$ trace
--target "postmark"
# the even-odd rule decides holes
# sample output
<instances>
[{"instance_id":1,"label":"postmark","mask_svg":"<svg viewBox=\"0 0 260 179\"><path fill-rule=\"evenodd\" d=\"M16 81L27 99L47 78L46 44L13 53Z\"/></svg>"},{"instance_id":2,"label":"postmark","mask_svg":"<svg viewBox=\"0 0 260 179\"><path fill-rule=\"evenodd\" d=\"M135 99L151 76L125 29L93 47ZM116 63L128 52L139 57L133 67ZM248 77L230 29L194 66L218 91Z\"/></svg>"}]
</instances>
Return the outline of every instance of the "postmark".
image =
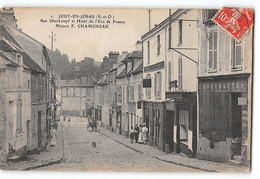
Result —
<instances>
[{"instance_id":1,"label":"postmark","mask_svg":"<svg viewBox=\"0 0 260 179\"><path fill-rule=\"evenodd\" d=\"M252 9L244 8L235 8L225 7L219 11L215 16L213 19L214 22L219 25L225 30L233 37L237 40L240 40L243 35L248 31L253 24L253 11Z\"/></svg>"}]
</instances>

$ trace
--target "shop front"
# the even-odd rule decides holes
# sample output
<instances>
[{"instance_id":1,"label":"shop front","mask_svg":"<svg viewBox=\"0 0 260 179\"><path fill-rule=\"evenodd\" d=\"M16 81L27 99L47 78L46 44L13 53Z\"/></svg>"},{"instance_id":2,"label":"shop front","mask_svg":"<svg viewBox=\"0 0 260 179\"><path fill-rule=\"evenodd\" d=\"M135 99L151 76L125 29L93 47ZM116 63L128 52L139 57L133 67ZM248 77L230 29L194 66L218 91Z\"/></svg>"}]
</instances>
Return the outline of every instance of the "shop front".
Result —
<instances>
[{"instance_id":1,"label":"shop front","mask_svg":"<svg viewBox=\"0 0 260 179\"><path fill-rule=\"evenodd\" d=\"M248 113L250 112L248 108L248 84L249 74L243 74L239 75L230 75L210 77L200 77L199 80L199 127L198 150L198 158L203 159L226 163L232 160L238 160L242 162L247 160L247 147L246 142L248 139Z\"/></svg>"},{"instance_id":2,"label":"shop front","mask_svg":"<svg viewBox=\"0 0 260 179\"><path fill-rule=\"evenodd\" d=\"M166 95L168 100L166 103L165 131L166 151L171 152L178 153L182 153L190 157L194 157L196 154L196 144L197 136L196 138L197 129L196 120L197 122L196 111L197 107L196 102L196 92L167 92Z\"/></svg>"}]
</instances>

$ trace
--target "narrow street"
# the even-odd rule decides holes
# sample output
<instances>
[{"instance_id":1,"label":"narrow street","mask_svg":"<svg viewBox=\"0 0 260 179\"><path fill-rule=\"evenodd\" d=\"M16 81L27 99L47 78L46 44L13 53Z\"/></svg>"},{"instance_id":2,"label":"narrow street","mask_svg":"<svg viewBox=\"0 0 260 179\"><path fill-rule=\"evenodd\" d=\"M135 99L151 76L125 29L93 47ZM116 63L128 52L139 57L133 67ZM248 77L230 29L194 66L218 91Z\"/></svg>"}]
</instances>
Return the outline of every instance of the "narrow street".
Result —
<instances>
[{"instance_id":1,"label":"narrow street","mask_svg":"<svg viewBox=\"0 0 260 179\"><path fill-rule=\"evenodd\" d=\"M36 170L62 170L77 171L81 170L90 171L151 171L186 172L201 172L201 170L197 170L190 168L180 166L169 163L152 158L132 149L125 146L105 136L99 132L92 132L90 128L88 132L86 128L87 124L84 118L78 118L72 119L72 120L69 126L67 122L61 122L64 126L64 155L65 161L62 163L39 168ZM92 142L96 142L96 147L92 147ZM133 145L142 145L140 144L130 144Z\"/></svg>"}]
</instances>

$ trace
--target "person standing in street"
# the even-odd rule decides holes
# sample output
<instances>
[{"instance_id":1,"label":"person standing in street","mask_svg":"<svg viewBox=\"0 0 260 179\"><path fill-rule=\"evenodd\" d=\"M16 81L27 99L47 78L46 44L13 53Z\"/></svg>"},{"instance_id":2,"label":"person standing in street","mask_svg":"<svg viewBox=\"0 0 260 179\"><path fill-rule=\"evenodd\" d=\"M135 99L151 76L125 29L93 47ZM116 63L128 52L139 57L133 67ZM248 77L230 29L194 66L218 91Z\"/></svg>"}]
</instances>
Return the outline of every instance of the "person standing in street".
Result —
<instances>
[{"instance_id":1,"label":"person standing in street","mask_svg":"<svg viewBox=\"0 0 260 179\"><path fill-rule=\"evenodd\" d=\"M143 126L141 125L139 126L140 130L140 131L138 139L138 143L141 144L143 143L143 138L142 134L144 134L142 132L143 128L142 130Z\"/></svg>"},{"instance_id":2,"label":"person standing in street","mask_svg":"<svg viewBox=\"0 0 260 179\"><path fill-rule=\"evenodd\" d=\"M148 128L147 128L145 123L144 122L142 129L142 139L144 144L146 144L147 138L147 136Z\"/></svg>"},{"instance_id":3,"label":"person standing in street","mask_svg":"<svg viewBox=\"0 0 260 179\"><path fill-rule=\"evenodd\" d=\"M50 131L51 136L51 140L50 143L51 141L50 145L51 147L55 147L56 146L57 138L56 130L52 124L52 127Z\"/></svg>"},{"instance_id":4,"label":"person standing in street","mask_svg":"<svg viewBox=\"0 0 260 179\"><path fill-rule=\"evenodd\" d=\"M137 143L138 142L139 128L137 124L135 126L134 132L135 142Z\"/></svg>"},{"instance_id":5,"label":"person standing in street","mask_svg":"<svg viewBox=\"0 0 260 179\"><path fill-rule=\"evenodd\" d=\"M130 136L131 142L132 144L134 140L135 132L132 126L130 130Z\"/></svg>"}]
</instances>

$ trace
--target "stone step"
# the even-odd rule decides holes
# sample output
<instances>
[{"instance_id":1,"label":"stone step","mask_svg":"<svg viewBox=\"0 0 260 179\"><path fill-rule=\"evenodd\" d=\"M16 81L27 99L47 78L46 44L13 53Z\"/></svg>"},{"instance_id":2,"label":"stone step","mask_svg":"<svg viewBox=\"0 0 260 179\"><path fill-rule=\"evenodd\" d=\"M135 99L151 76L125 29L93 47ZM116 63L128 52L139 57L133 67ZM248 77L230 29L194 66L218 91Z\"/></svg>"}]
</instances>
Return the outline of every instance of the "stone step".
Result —
<instances>
[{"instance_id":1,"label":"stone step","mask_svg":"<svg viewBox=\"0 0 260 179\"><path fill-rule=\"evenodd\" d=\"M234 160L241 162L242 162L242 157L240 156L233 156Z\"/></svg>"},{"instance_id":2,"label":"stone step","mask_svg":"<svg viewBox=\"0 0 260 179\"><path fill-rule=\"evenodd\" d=\"M229 160L228 164L231 165L236 166L240 166L241 164L241 162L239 161L233 160Z\"/></svg>"}]
</instances>

